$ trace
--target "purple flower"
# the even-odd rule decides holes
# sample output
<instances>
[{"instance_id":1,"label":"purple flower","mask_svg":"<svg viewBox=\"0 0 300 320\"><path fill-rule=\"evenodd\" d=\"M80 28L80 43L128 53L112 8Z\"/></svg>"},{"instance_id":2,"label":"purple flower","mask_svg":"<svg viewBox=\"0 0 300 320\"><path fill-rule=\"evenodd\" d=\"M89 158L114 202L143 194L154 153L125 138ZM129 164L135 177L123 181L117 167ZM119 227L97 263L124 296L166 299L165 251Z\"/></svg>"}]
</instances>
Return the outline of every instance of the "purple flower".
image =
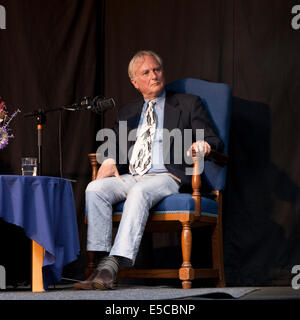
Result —
<instances>
[{"instance_id":1,"label":"purple flower","mask_svg":"<svg viewBox=\"0 0 300 320\"><path fill-rule=\"evenodd\" d=\"M6 127L0 127L0 149L1 149L5 148L8 144L8 141L11 136L9 136L8 131L7 133Z\"/></svg>"},{"instance_id":2,"label":"purple flower","mask_svg":"<svg viewBox=\"0 0 300 320\"><path fill-rule=\"evenodd\" d=\"M10 131L9 124L11 120L15 117L20 110L19 109L16 111L10 116L8 116L8 114L6 110L5 102L0 98L0 149L2 149L6 147L10 138L14 138L13 137L12 133L10 136L9 131Z\"/></svg>"}]
</instances>

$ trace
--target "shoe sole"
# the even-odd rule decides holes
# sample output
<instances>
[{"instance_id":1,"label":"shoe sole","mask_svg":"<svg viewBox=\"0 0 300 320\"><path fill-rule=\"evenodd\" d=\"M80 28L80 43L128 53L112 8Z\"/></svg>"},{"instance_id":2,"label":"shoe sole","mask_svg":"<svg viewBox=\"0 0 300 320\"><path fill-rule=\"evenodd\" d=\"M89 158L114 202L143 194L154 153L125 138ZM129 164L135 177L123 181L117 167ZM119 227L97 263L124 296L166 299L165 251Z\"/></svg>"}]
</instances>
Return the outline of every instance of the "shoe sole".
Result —
<instances>
[{"instance_id":1,"label":"shoe sole","mask_svg":"<svg viewBox=\"0 0 300 320\"><path fill-rule=\"evenodd\" d=\"M93 285L94 289L105 290L112 290L116 288L117 286L117 282L114 282L112 286L112 287L105 286L102 282L96 281L92 283L92 287Z\"/></svg>"},{"instance_id":2,"label":"shoe sole","mask_svg":"<svg viewBox=\"0 0 300 320\"><path fill-rule=\"evenodd\" d=\"M77 290L94 290L94 287L90 284L91 285L86 284L88 285L85 285L81 283L82 284L74 284L74 288Z\"/></svg>"},{"instance_id":3,"label":"shoe sole","mask_svg":"<svg viewBox=\"0 0 300 320\"><path fill-rule=\"evenodd\" d=\"M92 284L93 288L101 290L107 290L110 288L105 287L103 283L97 282L93 282Z\"/></svg>"}]
</instances>

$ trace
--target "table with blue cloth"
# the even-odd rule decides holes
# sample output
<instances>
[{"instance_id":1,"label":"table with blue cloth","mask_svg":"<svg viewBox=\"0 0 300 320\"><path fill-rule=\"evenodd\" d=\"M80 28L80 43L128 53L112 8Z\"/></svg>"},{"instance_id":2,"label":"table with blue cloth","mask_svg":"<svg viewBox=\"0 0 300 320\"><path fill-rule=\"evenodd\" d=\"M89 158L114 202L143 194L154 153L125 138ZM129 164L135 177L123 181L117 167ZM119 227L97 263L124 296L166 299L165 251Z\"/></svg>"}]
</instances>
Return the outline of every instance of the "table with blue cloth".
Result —
<instances>
[{"instance_id":1,"label":"table with blue cloth","mask_svg":"<svg viewBox=\"0 0 300 320\"><path fill-rule=\"evenodd\" d=\"M36 259L33 264L32 268L36 267L36 261L41 261L41 276L43 288L47 289L49 285L59 282L62 276L63 267L67 264L77 259L80 249L76 213L72 187L69 180L55 177L37 176L0 175L0 218L7 222L18 226L24 229L25 233L32 241L34 250L32 259ZM34 289L34 279L39 276L39 270L37 268L32 274L32 291L42 291L44 290Z\"/></svg>"}]
</instances>

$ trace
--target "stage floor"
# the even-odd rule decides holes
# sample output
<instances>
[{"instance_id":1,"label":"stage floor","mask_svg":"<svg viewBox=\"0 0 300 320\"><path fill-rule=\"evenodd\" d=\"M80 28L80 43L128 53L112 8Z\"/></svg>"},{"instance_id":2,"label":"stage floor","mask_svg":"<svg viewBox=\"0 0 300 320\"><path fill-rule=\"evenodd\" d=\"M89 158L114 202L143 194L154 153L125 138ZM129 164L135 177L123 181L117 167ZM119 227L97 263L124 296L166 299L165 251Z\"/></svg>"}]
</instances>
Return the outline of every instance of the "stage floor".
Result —
<instances>
[{"instance_id":1,"label":"stage floor","mask_svg":"<svg viewBox=\"0 0 300 320\"><path fill-rule=\"evenodd\" d=\"M129 300L133 301L150 300L300 300L300 290L293 289L292 287L248 287L214 288L194 288L187 290L165 286L154 286L120 285L117 289L113 290L105 291L96 290L80 291L73 289L73 284L61 284L49 287L46 292L38 293L32 293L30 286L21 286L17 288L7 287L7 290L0 290L0 300L90 300Z\"/></svg>"}]
</instances>

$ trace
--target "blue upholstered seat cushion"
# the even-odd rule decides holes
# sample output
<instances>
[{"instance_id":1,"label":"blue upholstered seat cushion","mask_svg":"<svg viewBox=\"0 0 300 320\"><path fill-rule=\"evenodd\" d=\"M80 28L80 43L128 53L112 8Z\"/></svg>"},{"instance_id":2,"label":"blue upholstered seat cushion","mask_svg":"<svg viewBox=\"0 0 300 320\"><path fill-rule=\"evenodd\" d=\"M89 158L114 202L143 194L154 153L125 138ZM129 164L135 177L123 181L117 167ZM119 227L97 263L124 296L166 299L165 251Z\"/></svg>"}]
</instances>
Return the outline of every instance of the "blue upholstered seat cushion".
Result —
<instances>
[{"instance_id":1,"label":"blue upholstered seat cushion","mask_svg":"<svg viewBox=\"0 0 300 320\"><path fill-rule=\"evenodd\" d=\"M180 193L178 194L174 194L166 197L151 209L151 214L168 213L194 213L194 201L191 194ZM202 215L207 216L217 216L218 212L218 203L215 201L205 197L201 197ZM124 201L117 203L114 207L114 214L122 214L124 203Z\"/></svg>"}]
</instances>

